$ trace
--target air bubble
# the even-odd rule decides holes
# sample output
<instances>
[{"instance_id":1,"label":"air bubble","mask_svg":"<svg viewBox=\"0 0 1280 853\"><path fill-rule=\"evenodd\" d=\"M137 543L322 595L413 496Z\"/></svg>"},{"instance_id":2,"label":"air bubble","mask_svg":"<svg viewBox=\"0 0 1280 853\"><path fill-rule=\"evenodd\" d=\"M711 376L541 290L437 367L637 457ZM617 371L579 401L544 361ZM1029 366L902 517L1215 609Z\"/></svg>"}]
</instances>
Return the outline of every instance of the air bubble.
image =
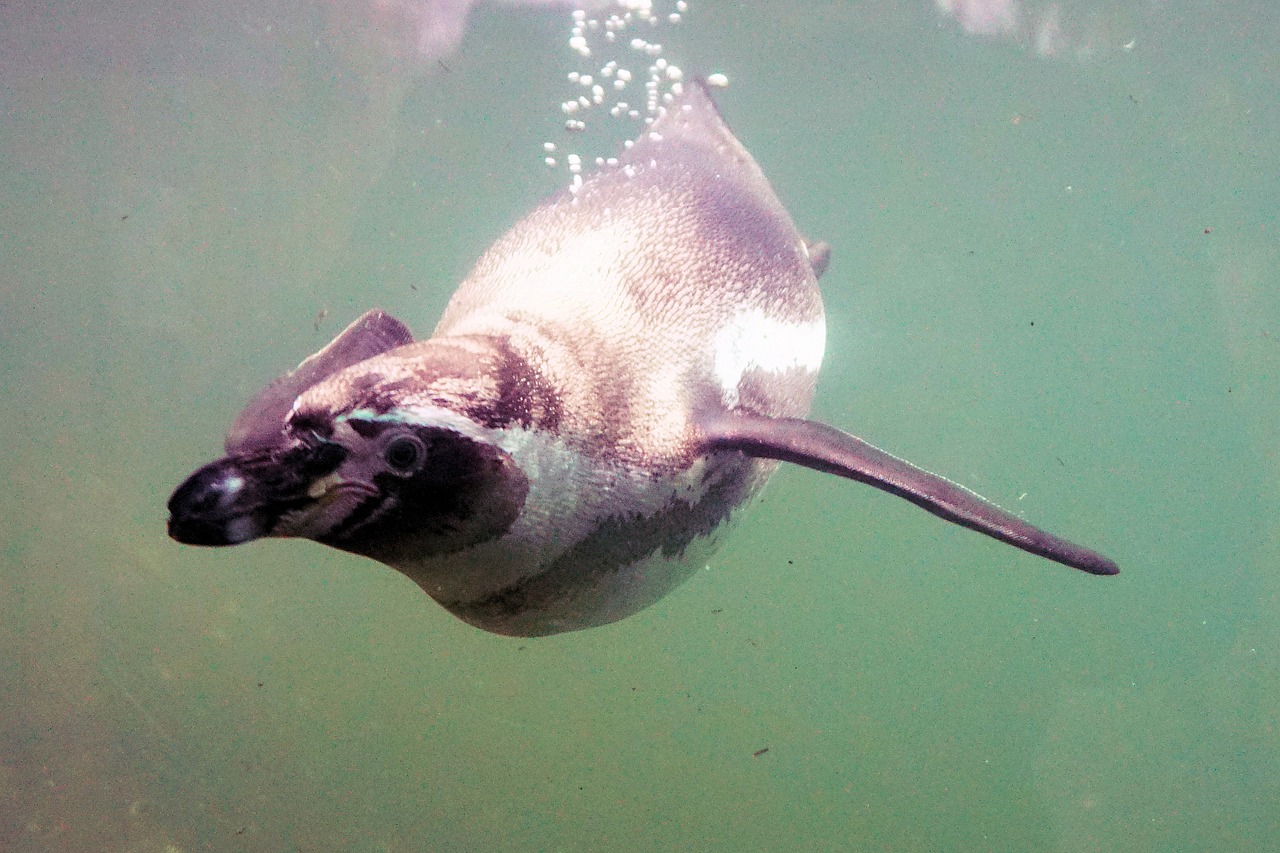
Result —
<instances>
[{"instance_id":1,"label":"air bubble","mask_svg":"<svg viewBox=\"0 0 1280 853\"><path fill-rule=\"evenodd\" d=\"M576 67L567 74L568 83L576 89L560 104L566 133L575 134L587 130L588 115L599 116L607 135L624 145L638 134L633 122L648 127L682 92L683 71L663 54L662 34L680 21L690 4L683 0L618 0L597 4L593 2L585 8L573 10L568 42ZM575 188L582 185L583 163L600 167L616 162L616 158L574 155L571 160L566 150L583 145L580 139L559 152L553 143L544 144L543 158L546 163L570 170ZM644 97L634 96L622 100L621 91L644 79ZM612 121L625 122L627 127L615 133ZM644 31L638 28L646 21L649 26ZM637 77L637 66L645 71ZM593 124L592 140L597 135Z\"/></svg>"}]
</instances>

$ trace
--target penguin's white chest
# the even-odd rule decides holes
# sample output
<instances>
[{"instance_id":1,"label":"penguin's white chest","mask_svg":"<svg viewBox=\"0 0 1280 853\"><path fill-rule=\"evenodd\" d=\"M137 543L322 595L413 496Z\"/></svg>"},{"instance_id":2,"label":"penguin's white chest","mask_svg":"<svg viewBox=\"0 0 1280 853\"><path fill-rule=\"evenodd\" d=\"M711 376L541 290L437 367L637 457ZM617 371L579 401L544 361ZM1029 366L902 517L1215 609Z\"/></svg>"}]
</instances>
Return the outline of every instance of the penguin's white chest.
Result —
<instances>
[{"instance_id":1,"label":"penguin's white chest","mask_svg":"<svg viewBox=\"0 0 1280 853\"><path fill-rule=\"evenodd\" d=\"M612 622L652 604L697 571L718 545L726 520L760 488L775 465L732 453L702 455L684 470L645 470L585 454L560 439L537 430L503 430L490 438L509 453L529 479L529 491L519 518L504 535L462 552L396 566L457 616L495 632L524 636L564 632Z\"/></svg>"}]
</instances>

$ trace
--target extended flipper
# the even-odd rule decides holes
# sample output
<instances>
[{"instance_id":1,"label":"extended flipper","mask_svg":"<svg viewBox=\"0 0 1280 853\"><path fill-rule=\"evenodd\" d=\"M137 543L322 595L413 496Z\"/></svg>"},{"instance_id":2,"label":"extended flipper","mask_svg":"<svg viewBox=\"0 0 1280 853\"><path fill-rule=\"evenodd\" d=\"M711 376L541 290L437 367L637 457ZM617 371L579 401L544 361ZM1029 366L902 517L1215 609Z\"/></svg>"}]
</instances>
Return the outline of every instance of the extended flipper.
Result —
<instances>
[{"instance_id":1,"label":"extended flipper","mask_svg":"<svg viewBox=\"0 0 1280 853\"><path fill-rule=\"evenodd\" d=\"M248 403L234 421L224 442L227 453L240 453L263 447L270 447L277 441L285 420L296 398L309 388L342 369L414 341L413 336L404 324L382 311L376 309L367 312L352 323L323 349L304 360L298 367L273 381Z\"/></svg>"},{"instance_id":2,"label":"extended flipper","mask_svg":"<svg viewBox=\"0 0 1280 853\"><path fill-rule=\"evenodd\" d=\"M836 428L809 420L720 413L702 417L699 421L707 450L736 450L751 456L788 462L861 482L902 497L938 516L1050 560L1097 575L1115 575L1120 569L1108 558L1039 529L955 483L921 469Z\"/></svg>"}]
</instances>

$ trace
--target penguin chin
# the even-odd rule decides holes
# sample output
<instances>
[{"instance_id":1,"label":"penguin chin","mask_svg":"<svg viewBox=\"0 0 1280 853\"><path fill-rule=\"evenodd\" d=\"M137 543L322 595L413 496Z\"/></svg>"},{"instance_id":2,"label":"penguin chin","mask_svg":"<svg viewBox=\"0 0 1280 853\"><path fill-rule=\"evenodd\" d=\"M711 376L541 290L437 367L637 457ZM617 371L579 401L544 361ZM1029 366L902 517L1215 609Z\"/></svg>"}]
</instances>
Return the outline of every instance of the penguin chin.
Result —
<instances>
[{"instance_id":1,"label":"penguin chin","mask_svg":"<svg viewBox=\"0 0 1280 853\"><path fill-rule=\"evenodd\" d=\"M375 485L356 480L332 480L327 483L314 483L309 493L315 495L312 500L295 508L286 509L263 535L282 538L301 538L321 541L348 526L354 519L375 517L389 505L395 505Z\"/></svg>"},{"instance_id":2,"label":"penguin chin","mask_svg":"<svg viewBox=\"0 0 1280 853\"><path fill-rule=\"evenodd\" d=\"M301 533L291 517L283 517L274 535L300 535L349 552L363 555L405 571L446 554L454 553L503 536L522 511L529 488L529 480L509 453L497 444L444 427L423 425L414 430L423 454L417 469L394 474L384 472L370 477L372 490L359 491L351 479L334 492L333 504L320 513L310 510L313 520L323 516L331 522Z\"/></svg>"}]
</instances>

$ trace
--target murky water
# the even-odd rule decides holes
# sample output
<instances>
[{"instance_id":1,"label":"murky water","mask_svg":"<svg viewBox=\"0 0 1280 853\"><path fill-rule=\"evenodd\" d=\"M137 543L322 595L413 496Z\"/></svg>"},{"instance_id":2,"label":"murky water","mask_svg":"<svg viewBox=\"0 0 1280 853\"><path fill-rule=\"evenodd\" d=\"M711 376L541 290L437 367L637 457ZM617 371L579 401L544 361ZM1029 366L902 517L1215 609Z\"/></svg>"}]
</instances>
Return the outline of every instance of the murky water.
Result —
<instances>
[{"instance_id":1,"label":"murky water","mask_svg":"<svg viewBox=\"0 0 1280 853\"><path fill-rule=\"evenodd\" d=\"M456 283L487 244L567 176L542 164L542 142L563 139L567 13L479 7L458 50L441 59L415 57L386 4L5 4L0 11L0 427L8 442L0 466L0 849L17 851L326 850L1267 850L1280 832L1280 390L1280 141L1280 16L1269 2L1062 3L1062 49L1050 57L1015 39L969 31L930 3L700 3L664 36L665 53L689 72L725 71L733 82L719 103L806 232L836 248L825 279L830 343L816 413L1115 557L1124 571L1111 580L1070 572L951 526L881 493L798 469L783 471L708 570L654 607L614 626L539 640L506 640L464 626L389 568L307 543L275 542L217 551L179 547L164 536L165 499L190 469L218 451L224 427L248 395L375 304L428 333Z\"/></svg>"}]
</instances>

